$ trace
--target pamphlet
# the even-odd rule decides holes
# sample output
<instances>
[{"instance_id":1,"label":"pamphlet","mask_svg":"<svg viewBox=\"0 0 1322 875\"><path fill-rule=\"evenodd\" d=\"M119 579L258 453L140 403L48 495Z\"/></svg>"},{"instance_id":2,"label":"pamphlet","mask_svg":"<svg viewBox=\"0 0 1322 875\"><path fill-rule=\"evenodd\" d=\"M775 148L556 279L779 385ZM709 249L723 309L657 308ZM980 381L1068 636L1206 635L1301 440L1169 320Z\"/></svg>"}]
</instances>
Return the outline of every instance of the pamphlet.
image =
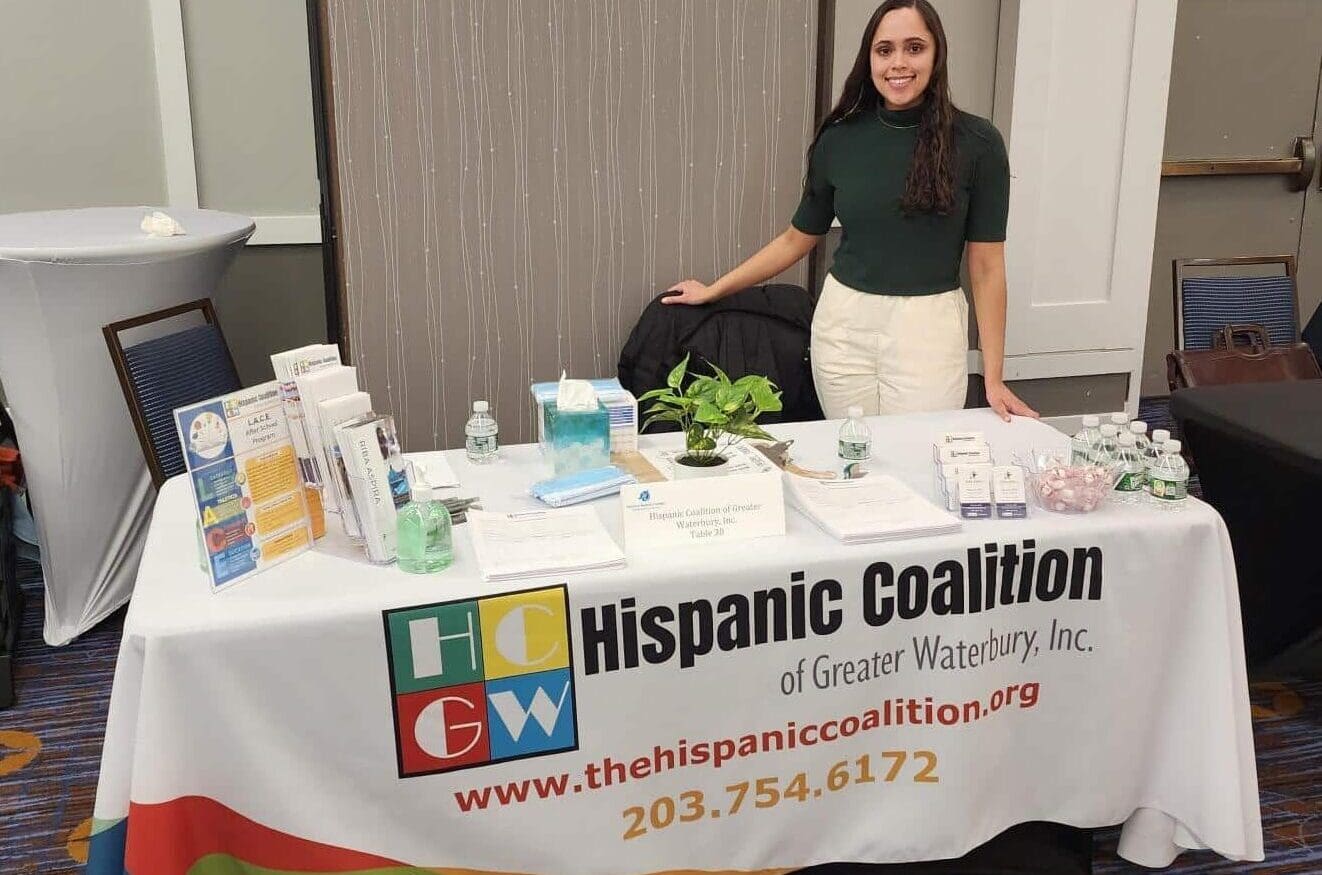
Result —
<instances>
[{"instance_id":1,"label":"pamphlet","mask_svg":"<svg viewBox=\"0 0 1322 875\"><path fill-rule=\"evenodd\" d=\"M354 542L362 542L362 530L356 509L352 502L347 473L335 433L335 427L370 413L372 408L370 395L365 392L354 392L335 398L328 399L315 404L322 444L321 454L326 460L326 487L323 491L334 495L334 499L341 510L341 522L347 536Z\"/></svg>"},{"instance_id":2,"label":"pamphlet","mask_svg":"<svg viewBox=\"0 0 1322 875\"><path fill-rule=\"evenodd\" d=\"M312 460L312 468L315 481L311 484L321 490L323 503L326 510L334 513L340 510L336 491L328 487L330 475L317 407L321 401L346 395L358 391L357 374L356 368L339 365L296 376L294 380L301 410L301 418Z\"/></svg>"},{"instance_id":3,"label":"pamphlet","mask_svg":"<svg viewBox=\"0 0 1322 875\"><path fill-rule=\"evenodd\" d=\"M275 354L270 357L275 377L279 384L291 438L297 458L301 478L305 488L305 496L311 516L314 538L324 536L325 524L317 471L304 424L304 410L299 397L295 379L302 375L341 365L338 346L326 344L317 344Z\"/></svg>"},{"instance_id":4,"label":"pamphlet","mask_svg":"<svg viewBox=\"0 0 1322 875\"><path fill-rule=\"evenodd\" d=\"M372 413L335 427L335 434L345 467L350 499L356 509L365 547L369 560L378 564L393 562L397 556L396 516L398 510L410 501L411 493L404 462L399 450L392 416Z\"/></svg>"},{"instance_id":5,"label":"pamphlet","mask_svg":"<svg viewBox=\"0 0 1322 875\"><path fill-rule=\"evenodd\" d=\"M201 529L207 571L214 590L224 588L307 549L312 541L311 522L278 385L273 381L173 411Z\"/></svg>"}]
</instances>

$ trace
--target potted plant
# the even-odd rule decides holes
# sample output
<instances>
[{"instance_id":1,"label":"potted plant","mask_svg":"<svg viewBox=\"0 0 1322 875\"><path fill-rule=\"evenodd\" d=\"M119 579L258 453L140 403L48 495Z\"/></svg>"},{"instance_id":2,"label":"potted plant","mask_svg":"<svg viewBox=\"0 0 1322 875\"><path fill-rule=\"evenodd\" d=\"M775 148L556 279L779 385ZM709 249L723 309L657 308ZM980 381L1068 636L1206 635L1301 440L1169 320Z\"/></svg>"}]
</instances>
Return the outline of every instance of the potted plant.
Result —
<instances>
[{"instance_id":1,"label":"potted plant","mask_svg":"<svg viewBox=\"0 0 1322 875\"><path fill-rule=\"evenodd\" d=\"M712 375L689 374L687 356L669 372L666 387L651 390L639 397L639 403L652 402L643 425L644 431L652 422L665 421L677 423L685 437L685 452L675 458L675 479L721 475L728 460L725 451L744 437L774 441L773 437L755 423L760 414L782 410L781 392L765 376L749 375L733 381L717 366L708 362Z\"/></svg>"}]
</instances>

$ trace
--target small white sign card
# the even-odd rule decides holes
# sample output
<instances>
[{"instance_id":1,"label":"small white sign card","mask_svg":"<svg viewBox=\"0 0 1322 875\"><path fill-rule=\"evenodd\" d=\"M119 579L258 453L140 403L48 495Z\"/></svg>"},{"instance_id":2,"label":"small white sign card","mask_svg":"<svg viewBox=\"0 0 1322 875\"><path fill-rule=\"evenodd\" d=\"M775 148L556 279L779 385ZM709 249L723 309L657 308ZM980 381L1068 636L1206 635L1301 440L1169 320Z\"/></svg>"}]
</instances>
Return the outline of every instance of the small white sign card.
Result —
<instances>
[{"instance_id":1,"label":"small white sign card","mask_svg":"<svg viewBox=\"0 0 1322 875\"><path fill-rule=\"evenodd\" d=\"M621 498L625 547L630 551L700 543L708 543L785 535L785 505L780 472L728 475L706 478L627 485L621 488Z\"/></svg>"}]
</instances>

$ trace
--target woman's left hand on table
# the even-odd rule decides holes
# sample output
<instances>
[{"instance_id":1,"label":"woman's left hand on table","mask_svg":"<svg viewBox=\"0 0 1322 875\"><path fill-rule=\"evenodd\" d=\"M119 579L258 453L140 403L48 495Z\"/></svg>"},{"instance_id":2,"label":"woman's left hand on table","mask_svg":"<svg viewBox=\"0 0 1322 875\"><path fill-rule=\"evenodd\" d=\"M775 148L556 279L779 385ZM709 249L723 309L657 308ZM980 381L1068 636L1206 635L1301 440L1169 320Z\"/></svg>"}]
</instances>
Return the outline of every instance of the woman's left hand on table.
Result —
<instances>
[{"instance_id":1,"label":"woman's left hand on table","mask_svg":"<svg viewBox=\"0 0 1322 875\"><path fill-rule=\"evenodd\" d=\"M998 416L1008 423L1013 415L1039 418L1039 414L1022 400L1001 381L993 382L989 381L985 383L986 397L989 405Z\"/></svg>"}]
</instances>

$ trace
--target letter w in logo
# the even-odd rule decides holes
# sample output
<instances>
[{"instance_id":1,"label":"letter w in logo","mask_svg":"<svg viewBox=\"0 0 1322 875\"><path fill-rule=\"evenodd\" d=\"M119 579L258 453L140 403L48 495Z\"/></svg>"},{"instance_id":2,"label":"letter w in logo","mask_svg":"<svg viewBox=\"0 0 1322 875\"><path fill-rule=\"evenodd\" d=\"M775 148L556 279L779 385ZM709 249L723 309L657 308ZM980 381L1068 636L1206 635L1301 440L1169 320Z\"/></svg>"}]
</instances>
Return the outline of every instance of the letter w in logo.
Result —
<instances>
[{"instance_id":1,"label":"letter w in logo","mask_svg":"<svg viewBox=\"0 0 1322 875\"><path fill-rule=\"evenodd\" d=\"M576 738L571 676L568 668L487 681L487 692L491 751L493 759L503 759L572 748ZM535 723L540 732L530 728L529 722Z\"/></svg>"}]
</instances>

